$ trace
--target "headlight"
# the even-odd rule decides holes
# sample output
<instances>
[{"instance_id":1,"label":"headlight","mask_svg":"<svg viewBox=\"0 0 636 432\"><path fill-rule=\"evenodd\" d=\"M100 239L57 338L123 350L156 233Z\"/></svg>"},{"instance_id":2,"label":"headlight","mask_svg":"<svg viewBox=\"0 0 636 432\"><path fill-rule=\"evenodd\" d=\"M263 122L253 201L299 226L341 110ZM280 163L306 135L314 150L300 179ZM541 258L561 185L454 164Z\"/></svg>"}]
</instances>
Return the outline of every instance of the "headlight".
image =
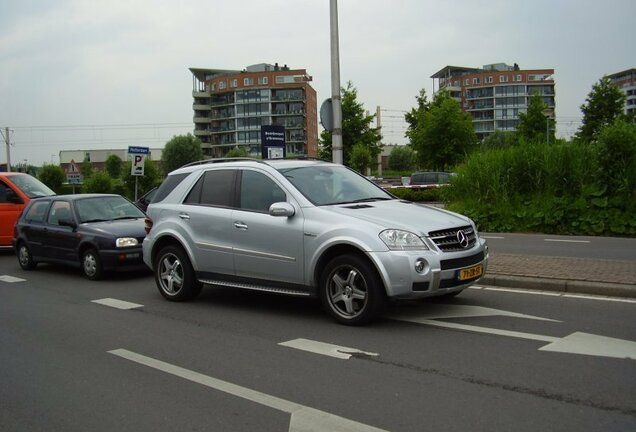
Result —
<instances>
[{"instance_id":1,"label":"headlight","mask_svg":"<svg viewBox=\"0 0 636 432\"><path fill-rule=\"evenodd\" d=\"M427 250L429 249L419 236L413 233L407 231L392 229L382 231L379 235L380 239L385 243L390 250Z\"/></svg>"},{"instance_id":2,"label":"headlight","mask_svg":"<svg viewBox=\"0 0 636 432\"><path fill-rule=\"evenodd\" d=\"M138 242L136 238L131 238L127 237L125 238L117 238L116 241L116 247L126 247L138 245Z\"/></svg>"}]
</instances>

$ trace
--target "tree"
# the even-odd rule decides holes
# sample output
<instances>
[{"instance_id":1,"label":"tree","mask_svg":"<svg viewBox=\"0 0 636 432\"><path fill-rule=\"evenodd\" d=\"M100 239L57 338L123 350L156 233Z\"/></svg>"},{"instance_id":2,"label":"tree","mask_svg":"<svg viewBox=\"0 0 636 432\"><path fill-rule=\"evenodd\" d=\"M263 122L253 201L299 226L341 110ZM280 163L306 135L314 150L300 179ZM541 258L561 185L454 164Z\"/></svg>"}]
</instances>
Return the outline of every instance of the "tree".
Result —
<instances>
[{"instance_id":1,"label":"tree","mask_svg":"<svg viewBox=\"0 0 636 432\"><path fill-rule=\"evenodd\" d=\"M492 149L501 149L506 148L517 145L519 141L519 137L517 136L517 132L509 131L496 130L485 138L481 143L480 147L485 150Z\"/></svg>"},{"instance_id":2,"label":"tree","mask_svg":"<svg viewBox=\"0 0 636 432\"><path fill-rule=\"evenodd\" d=\"M351 157L353 148L356 144L360 144L364 146L368 149L372 159L376 159L381 150L381 135L379 130L370 126L374 119L375 115L366 115L363 105L357 101L357 91L351 82L349 81L346 88L341 88L342 104L342 128L343 150L343 160L345 164L351 166ZM322 147L319 154L320 158L326 160L332 160L332 133L326 130L321 133L321 141Z\"/></svg>"},{"instance_id":3,"label":"tree","mask_svg":"<svg viewBox=\"0 0 636 432\"><path fill-rule=\"evenodd\" d=\"M590 142L596 141L599 133L604 126L611 124L617 119L625 117L623 111L626 96L612 82L608 77L603 77L593 86L591 91L586 99L586 104L581 105L581 110L583 114L582 125L577 133L577 138L583 141Z\"/></svg>"},{"instance_id":4,"label":"tree","mask_svg":"<svg viewBox=\"0 0 636 432\"><path fill-rule=\"evenodd\" d=\"M460 162L476 147L477 139L472 123L471 117L468 113L462 112L459 103L451 97L447 92L442 90L436 94L431 104L419 117L415 126L409 133L410 145L417 153L417 161L420 167L444 171Z\"/></svg>"},{"instance_id":5,"label":"tree","mask_svg":"<svg viewBox=\"0 0 636 432\"><path fill-rule=\"evenodd\" d=\"M93 166L88 155L86 155L83 161L80 165L80 169L81 173L83 179L86 179L90 177L94 171Z\"/></svg>"},{"instance_id":6,"label":"tree","mask_svg":"<svg viewBox=\"0 0 636 432\"><path fill-rule=\"evenodd\" d=\"M108 156L105 162L105 169L108 174L114 179L119 179L122 173L123 163L121 158L114 154Z\"/></svg>"},{"instance_id":7,"label":"tree","mask_svg":"<svg viewBox=\"0 0 636 432\"><path fill-rule=\"evenodd\" d=\"M82 187L82 191L85 193L112 193L114 185L113 184L113 179L105 172L100 171L96 171L89 177L84 179Z\"/></svg>"},{"instance_id":8,"label":"tree","mask_svg":"<svg viewBox=\"0 0 636 432\"><path fill-rule=\"evenodd\" d=\"M167 142L163 150L161 159L163 171L166 174L188 163L201 160L203 159L203 153L201 147L201 141L189 133L186 135L174 136L171 140Z\"/></svg>"},{"instance_id":9,"label":"tree","mask_svg":"<svg viewBox=\"0 0 636 432\"><path fill-rule=\"evenodd\" d=\"M367 169L371 166L372 162L372 155L370 149L362 143L358 141L353 147L349 159L349 166L357 171L362 174L365 174Z\"/></svg>"},{"instance_id":10,"label":"tree","mask_svg":"<svg viewBox=\"0 0 636 432\"><path fill-rule=\"evenodd\" d=\"M393 148L390 154L388 163L390 170L403 171L408 171L412 170L415 158L415 154L411 148L407 146L397 146Z\"/></svg>"},{"instance_id":11,"label":"tree","mask_svg":"<svg viewBox=\"0 0 636 432\"><path fill-rule=\"evenodd\" d=\"M64 171L60 166L56 165L48 164L44 164L39 174L39 180L53 190L57 192L61 190L62 185L66 179L66 175Z\"/></svg>"},{"instance_id":12,"label":"tree","mask_svg":"<svg viewBox=\"0 0 636 432\"><path fill-rule=\"evenodd\" d=\"M239 147L237 146L229 150L225 156L225 157L229 158L244 157L249 157L249 153L247 149L244 147Z\"/></svg>"},{"instance_id":13,"label":"tree","mask_svg":"<svg viewBox=\"0 0 636 432\"><path fill-rule=\"evenodd\" d=\"M519 123L517 127L517 135L529 142L545 141L554 143L554 120L550 119L546 113L548 107L541 96L538 94L533 94L529 99L528 107L526 113L519 113Z\"/></svg>"},{"instance_id":14,"label":"tree","mask_svg":"<svg viewBox=\"0 0 636 432\"><path fill-rule=\"evenodd\" d=\"M425 89L421 89L417 97L416 95L417 107L412 108L409 112L405 114L405 120L409 125L405 134L406 138L410 138L412 133L417 129L417 126L422 120L424 113L427 112L431 105L427 97Z\"/></svg>"}]
</instances>

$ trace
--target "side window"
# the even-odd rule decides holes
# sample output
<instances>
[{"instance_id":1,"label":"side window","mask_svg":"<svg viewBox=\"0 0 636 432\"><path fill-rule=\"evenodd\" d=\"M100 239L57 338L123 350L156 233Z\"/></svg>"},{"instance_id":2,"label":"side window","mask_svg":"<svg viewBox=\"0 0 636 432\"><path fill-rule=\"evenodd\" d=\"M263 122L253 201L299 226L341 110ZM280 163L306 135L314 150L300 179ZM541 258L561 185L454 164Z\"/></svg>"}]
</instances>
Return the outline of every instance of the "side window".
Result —
<instances>
[{"instance_id":1,"label":"side window","mask_svg":"<svg viewBox=\"0 0 636 432\"><path fill-rule=\"evenodd\" d=\"M234 186L235 170L211 170L206 172L203 178L200 203L204 205L227 207L233 206Z\"/></svg>"},{"instance_id":2,"label":"side window","mask_svg":"<svg viewBox=\"0 0 636 432\"><path fill-rule=\"evenodd\" d=\"M73 218L69 202L65 201L54 201L49 213L48 222L50 224L59 225L59 221L63 219L68 220L72 220Z\"/></svg>"},{"instance_id":3,"label":"side window","mask_svg":"<svg viewBox=\"0 0 636 432\"><path fill-rule=\"evenodd\" d=\"M184 204L199 204L201 201L201 192L204 179L204 176L202 176L190 191L184 200Z\"/></svg>"},{"instance_id":4,"label":"side window","mask_svg":"<svg viewBox=\"0 0 636 432\"><path fill-rule=\"evenodd\" d=\"M46 201L37 201L33 203L25 215L24 219L29 222L44 222L46 214L47 209L51 201Z\"/></svg>"},{"instance_id":5,"label":"side window","mask_svg":"<svg viewBox=\"0 0 636 432\"><path fill-rule=\"evenodd\" d=\"M6 203L8 202L7 197L7 193L11 190L7 185L2 182L0 182L0 203Z\"/></svg>"},{"instance_id":6,"label":"side window","mask_svg":"<svg viewBox=\"0 0 636 432\"><path fill-rule=\"evenodd\" d=\"M153 204L161 201L177 186L190 174L188 173L183 173L181 174L169 175L159 187L152 200Z\"/></svg>"},{"instance_id":7,"label":"side window","mask_svg":"<svg viewBox=\"0 0 636 432\"><path fill-rule=\"evenodd\" d=\"M268 212L270 205L276 202L286 201L286 194L275 182L265 175L256 171L244 170L242 172L240 194L240 208L246 210L252 210L262 212Z\"/></svg>"}]
</instances>

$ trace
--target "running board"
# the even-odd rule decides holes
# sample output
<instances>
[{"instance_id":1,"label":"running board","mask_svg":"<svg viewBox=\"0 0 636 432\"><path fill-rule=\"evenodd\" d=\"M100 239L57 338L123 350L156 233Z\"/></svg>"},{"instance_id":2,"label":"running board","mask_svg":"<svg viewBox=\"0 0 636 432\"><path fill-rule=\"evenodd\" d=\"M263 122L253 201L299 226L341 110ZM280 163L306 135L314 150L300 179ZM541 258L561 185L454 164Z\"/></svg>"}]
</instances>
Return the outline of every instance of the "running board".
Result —
<instances>
[{"instance_id":1,"label":"running board","mask_svg":"<svg viewBox=\"0 0 636 432\"><path fill-rule=\"evenodd\" d=\"M199 282L206 284L215 286L228 287L257 291L273 293L294 296L309 297L310 293L303 291L283 288L269 287L258 285L225 281L210 280L200 279Z\"/></svg>"}]
</instances>

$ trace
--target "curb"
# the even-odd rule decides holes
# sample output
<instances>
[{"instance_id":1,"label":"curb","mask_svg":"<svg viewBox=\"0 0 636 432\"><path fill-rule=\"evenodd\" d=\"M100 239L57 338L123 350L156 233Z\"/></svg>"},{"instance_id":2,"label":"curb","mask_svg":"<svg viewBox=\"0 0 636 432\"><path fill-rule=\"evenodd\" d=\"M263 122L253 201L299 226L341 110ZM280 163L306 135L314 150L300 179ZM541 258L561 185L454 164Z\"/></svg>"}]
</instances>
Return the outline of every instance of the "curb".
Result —
<instances>
[{"instance_id":1,"label":"curb","mask_svg":"<svg viewBox=\"0 0 636 432\"><path fill-rule=\"evenodd\" d=\"M485 275L480 281L481 284L494 286L535 290L550 291L607 296L614 297L636 298L636 285L630 284L626 284L562 279L503 275Z\"/></svg>"}]
</instances>

